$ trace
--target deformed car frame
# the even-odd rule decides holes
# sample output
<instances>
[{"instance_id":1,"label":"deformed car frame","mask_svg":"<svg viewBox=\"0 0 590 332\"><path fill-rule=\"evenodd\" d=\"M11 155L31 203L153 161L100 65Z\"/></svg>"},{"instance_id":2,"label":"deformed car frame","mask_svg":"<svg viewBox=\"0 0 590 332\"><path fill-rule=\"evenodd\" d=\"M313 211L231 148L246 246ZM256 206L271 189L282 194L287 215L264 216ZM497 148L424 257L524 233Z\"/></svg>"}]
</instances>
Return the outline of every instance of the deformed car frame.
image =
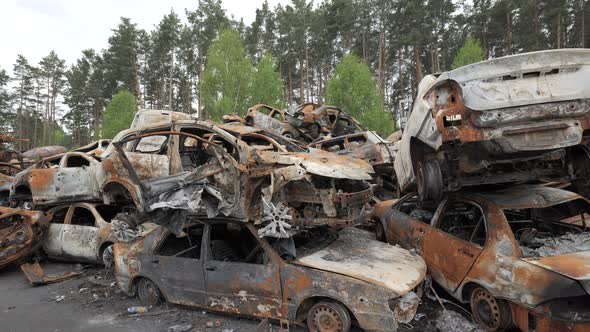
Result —
<instances>
[{"instance_id":1,"label":"deformed car frame","mask_svg":"<svg viewBox=\"0 0 590 332\"><path fill-rule=\"evenodd\" d=\"M263 150L240 139L244 134L231 134L210 122L177 121L172 124L155 126L120 133L102 157L102 165L106 177L101 186L105 204L132 202L139 213L151 213L155 223L167 225L179 232L182 225L176 221L180 218L170 218L170 213L177 213L212 216L223 215L260 224L261 234L288 237L296 228L316 225L347 226L361 222L369 216L370 208L367 204L373 197L372 186L366 181L371 179L373 168L362 160L321 151L310 153L297 153L283 152L278 145L269 144L270 150Z\"/></svg>"},{"instance_id":2,"label":"deformed car frame","mask_svg":"<svg viewBox=\"0 0 590 332\"><path fill-rule=\"evenodd\" d=\"M353 322L368 331L396 331L399 322L408 322L414 317L420 299L412 290L421 283L426 272L424 261L419 256L401 248L383 244L367 236L368 232L349 227L333 237L315 237L305 254L288 254L294 250L293 243L285 244L289 239L261 239L253 224L233 224L228 220L209 221L184 228L184 237L178 238L163 227L157 228L135 243L115 243L115 269L118 286L128 295L136 294L147 304L157 303L163 298L167 302L245 316L276 319L283 324L306 322L310 331L332 331L347 332Z\"/></svg>"},{"instance_id":3,"label":"deformed car frame","mask_svg":"<svg viewBox=\"0 0 590 332\"><path fill-rule=\"evenodd\" d=\"M375 207L377 222L377 237L390 243L417 250L424 258L433 279L459 301L470 304L475 320L488 331L500 331L514 324L523 331L588 331L590 324L590 234L586 220L590 217L590 202L573 192L555 188L529 185L482 193L460 192L449 194L439 205L421 202L415 194L409 194L398 200L379 202ZM547 254L538 255L542 248Z\"/></svg>"},{"instance_id":4,"label":"deformed car frame","mask_svg":"<svg viewBox=\"0 0 590 332\"><path fill-rule=\"evenodd\" d=\"M423 199L440 199L444 192L471 186L534 181L574 181L587 166L590 155L582 143L590 128L590 90L587 83L590 70L590 49L561 49L519 54L468 65L439 75L428 75L420 82L410 117L402 136L399 155L395 162L396 177L403 192L417 190Z\"/></svg>"}]
</instances>

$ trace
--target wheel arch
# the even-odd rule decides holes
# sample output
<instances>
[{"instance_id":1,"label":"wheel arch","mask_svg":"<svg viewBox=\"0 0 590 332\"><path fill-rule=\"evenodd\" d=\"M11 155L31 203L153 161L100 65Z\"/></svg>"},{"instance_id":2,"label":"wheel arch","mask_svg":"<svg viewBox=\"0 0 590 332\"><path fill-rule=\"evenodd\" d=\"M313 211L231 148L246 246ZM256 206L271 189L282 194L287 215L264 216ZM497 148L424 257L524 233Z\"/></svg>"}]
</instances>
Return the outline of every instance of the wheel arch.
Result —
<instances>
[{"instance_id":1,"label":"wheel arch","mask_svg":"<svg viewBox=\"0 0 590 332\"><path fill-rule=\"evenodd\" d=\"M142 202L141 195L138 195L137 191L134 185L122 180L118 179L112 179L105 183L102 187L103 196L103 200L104 204L113 204L117 202L117 198L124 197L124 201L133 202L137 207L141 206Z\"/></svg>"}]
</instances>

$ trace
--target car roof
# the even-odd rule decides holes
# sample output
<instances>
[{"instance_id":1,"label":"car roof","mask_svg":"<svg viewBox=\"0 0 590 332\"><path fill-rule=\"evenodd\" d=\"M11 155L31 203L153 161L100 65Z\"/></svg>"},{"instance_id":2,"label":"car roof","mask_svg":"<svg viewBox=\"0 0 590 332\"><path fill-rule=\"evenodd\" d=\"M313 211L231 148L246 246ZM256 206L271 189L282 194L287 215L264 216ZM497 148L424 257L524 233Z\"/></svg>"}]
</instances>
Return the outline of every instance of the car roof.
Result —
<instances>
[{"instance_id":1,"label":"car roof","mask_svg":"<svg viewBox=\"0 0 590 332\"><path fill-rule=\"evenodd\" d=\"M547 186L537 185L520 185L500 190L474 193L476 195L493 202L501 208L508 209L542 208L564 203L570 201L578 199L586 199L576 193L561 189ZM468 197L474 194L473 192L463 194Z\"/></svg>"}]
</instances>

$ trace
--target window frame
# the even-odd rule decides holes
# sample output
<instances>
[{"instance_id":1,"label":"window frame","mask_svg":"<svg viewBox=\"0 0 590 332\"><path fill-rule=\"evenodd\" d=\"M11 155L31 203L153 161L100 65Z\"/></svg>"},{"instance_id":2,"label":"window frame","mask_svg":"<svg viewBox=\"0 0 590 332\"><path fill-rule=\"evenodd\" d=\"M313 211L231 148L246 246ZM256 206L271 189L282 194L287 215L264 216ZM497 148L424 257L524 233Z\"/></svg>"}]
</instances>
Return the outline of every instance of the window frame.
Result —
<instances>
[{"instance_id":1,"label":"window frame","mask_svg":"<svg viewBox=\"0 0 590 332\"><path fill-rule=\"evenodd\" d=\"M470 244L476 246L480 248L484 248L488 241L489 233L488 220L484 211L481 205L472 200L464 198L447 198L440 204L431 222L431 226L441 232L456 239ZM470 204L476 207L480 210L483 220L485 236L485 241L483 245L478 244L470 240L466 240L458 237L445 231L440 227L445 215L445 213L450 204L459 202ZM476 229L474 228L470 235L470 239L471 238ZM476 228L479 221L475 225Z\"/></svg>"}]
</instances>

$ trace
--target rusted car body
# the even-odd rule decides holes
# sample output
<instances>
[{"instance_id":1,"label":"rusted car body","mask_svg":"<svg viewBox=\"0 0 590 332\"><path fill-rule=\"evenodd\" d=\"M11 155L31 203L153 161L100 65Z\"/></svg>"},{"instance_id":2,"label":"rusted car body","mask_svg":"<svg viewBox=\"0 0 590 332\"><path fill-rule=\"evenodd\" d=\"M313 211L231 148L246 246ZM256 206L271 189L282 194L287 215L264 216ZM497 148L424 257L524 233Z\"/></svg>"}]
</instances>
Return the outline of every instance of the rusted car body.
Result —
<instances>
[{"instance_id":1,"label":"rusted car body","mask_svg":"<svg viewBox=\"0 0 590 332\"><path fill-rule=\"evenodd\" d=\"M429 75L420 82L409 120L403 133L399 157L395 162L395 170L401 189L408 192L416 188L424 199L440 199L443 192L476 185L538 181L568 181L576 178L579 172L587 167L588 153L580 145L590 128L590 89L587 83L590 70L590 49L561 49L521 54L494 59L466 66L444 73L439 76Z\"/></svg>"},{"instance_id":2,"label":"rusted car body","mask_svg":"<svg viewBox=\"0 0 590 332\"><path fill-rule=\"evenodd\" d=\"M304 133L296 126L291 123L292 122L287 119L295 117L288 112L265 104L258 104L251 107L248 111L244 121L249 125L259 127L276 134L284 136L292 139L301 140ZM307 140L313 140L313 137L309 136Z\"/></svg>"},{"instance_id":3,"label":"rusted car body","mask_svg":"<svg viewBox=\"0 0 590 332\"><path fill-rule=\"evenodd\" d=\"M590 235L588 229L590 206L588 200L574 193L556 188L529 185L482 193L467 192L449 194L439 206L421 202L414 193L399 200L378 203L375 207L377 221L377 237L408 249L414 249L425 258L431 277L458 300L470 304L475 320L487 330L496 331L514 325L524 331L588 331L590 327Z\"/></svg>"},{"instance_id":4,"label":"rusted car body","mask_svg":"<svg viewBox=\"0 0 590 332\"><path fill-rule=\"evenodd\" d=\"M50 157L67 152L66 148L62 146L45 146L43 147L35 148L22 153L22 157L25 162L35 162L40 160L44 158Z\"/></svg>"},{"instance_id":5,"label":"rusted car body","mask_svg":"<svg viewBox=\"0 0 590 332\"><path fill-rule=\"evenodd\" d=\"M135 115L131 125L130 124L130 129L138 129L143 127L148 126L159 124L169 124L174 121L183 120L188 120L195 119L189 114L178 112L161 110L141 109Z\"/></svg>"},{"instance_id":6,"label":"rusted car body","mask_svg":"<svg viewBox=\"0 0 590 332\"><path fill-rule=\"evenodd\" d=\"M101 201L101 196L99 184L104 182L105 175L102 166L98 160L82 152L69 152L41 160L16 175L11 186L10 199L13 205L25 202L31 202L33 206L43 206L58 205L67 203Z\"/></svg>"},{"instance_id":7,"label":"rusted car body","mask_svg":"<svg viewBox=\"0 0 590 332\"><path fill-rule=\"evenodd\" d=\"M155 223L168 226L179 232L181 225L178 218L171 218L170 213L201 215L211 217L219 215L229 216L244 221L253 221L261 226L261 234L287 237L300 227L323 224L339 227L355 224L365 219L370 212L367 204L373 196L372 187L368 182L374 170L365 161L322 151L311 153L298 153L282 152L276 144L269 150L252 147L248 143L237 138L244 135L231 134L210 122L178 121L170 125L158 125L135 131L127 131L116 137L107 151L102 155L105 178L100 187L105 203L133 203L139 213L151 213Z\"/></svg>"},{"instance_id":8,"label":"rusted car body","mask_svg":"<svg viewBox=\"0 0 590 332\"><path fill-rule=\"evenodd\" d=\"M0 269L12 264L22 263L39 248L48 223L48 216L42 212L19 209L13 209L5 207L0 207Z\"/></svg>"},{"instance_id":9,"label":"rusted car body","mask_svg":"<svg viewBox=\"0 0 590 332\"><path fill-rule=\"evenodd\" d=\"M10 189L14 180L13 176L17 173L21 171L20 167L11 164L5 163L0 163L0 206L4 206L9 204Z\"/></svg>"},{"instance_id":10,"label":"rusted car body","mask_svg":"<svg viewBox=\"0 0 590 332\"><path fill-rule=\"evenodd\" d=\"M280 135L306 143L309 143L326 136L331 137L344 135L364 130L360 124L354 119L336 107L326 105L320 106L312 103L300 105L292 114L290 111L278 109L268 105L260 104L254 106L249 109L245 119L246 124L262 128L273 133Z\"/></svg>"},{"instance_id":11,"label":"rusted car body","mask_svg":"<svg viewBox=\"0 0 590 332\"><path fill-rule=\"evenodd\" d=\"M75 204L55 207L47 212L52 217L42 244L44 253L50 258L58 260L97 263L101 263L107 266L112 266L113 262L111 246L117 241L112 231L111 221L120 211L120 207L99 204L79 203Z\"/></svg>"},{"instance_id":12,"label":"rusted car body","mask_svg":"<svg viewBox=\"0 0 590 332\"><path fill-rule=\"evenodd\" d=\"M364 131L331 138L325 139L309 145L309 147L364 160L374 167L375 172L374 176L379 189L378 193L397 195L397 183L394 170L393 165L397 152L397 146L393 143L383 140L376 132L368 131Z\"/></svg>"},{"instance_id":13,"label":"rusted car body","mask_svg":"<svg viewBox=\"0 0 590 332\"><path fill-rule=\"evenodd\" d=\"M117 243L114 248L116 277L119 287L130 296L136 294L148 305L162 300L173 303L244 316L277 319L283 324L306 322L311 331L348 331L353 320L366 331L396 331L399 322L409 322L415 314L420 298L411 290L423 281L426 270L424 261L417 255L400 248L383 244L368 237L366 231L350 228L331 236L315 234L313 238L270 239L260 238L256 228L250 224L233 224L228 220L209 221L184 228L184 237L177 237L163 227L157 228L135 243Z\"/></svg>"},{"instance_id":14,"label":"rusted car body","mask_svg":"<svg viewBox=\"0 0 590 332\"><path fill-rule=\"evenodd\" d=\"M75 152L82 152L94 157L100 157L104 151L105 151L109 144L110 144L111 140L107 139L100 139L89 144L73 150Z\"/></svg>"}]
</instances>

